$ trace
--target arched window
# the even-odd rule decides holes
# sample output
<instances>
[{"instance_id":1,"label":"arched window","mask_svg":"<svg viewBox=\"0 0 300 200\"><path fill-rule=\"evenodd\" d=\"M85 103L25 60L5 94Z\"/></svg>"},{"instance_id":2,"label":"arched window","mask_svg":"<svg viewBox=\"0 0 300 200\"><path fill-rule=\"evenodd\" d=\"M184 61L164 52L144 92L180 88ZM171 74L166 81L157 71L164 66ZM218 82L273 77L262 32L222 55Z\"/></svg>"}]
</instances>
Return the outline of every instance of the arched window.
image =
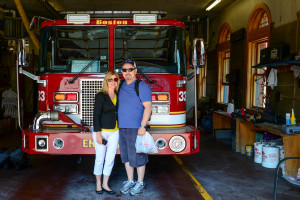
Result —
<instances>
[{"instance_id":1,"label":"arched window","mask_svg":"<svg viewBox=\"0 0 300 200\"><path fill-rule=\"evenodd\" d=\"M219 35L219 40L217 48L218 52L218 88L217 97L218 103L229 103L229 83L226 79L226 74L229 74L230 70L230 39L231 29L230 27L226 22L221 28Z\"/></svg>"},{"instance_id":2,"label":"arched window","mask_svg":"<svg viewBox=\"0 0 300 200\"><path fill-rule=\"evenodd\" d=\"M245 82L246 90L246 95L245 102L247 108L266 108L266 80L265 69L254 69L251 67L260 63L260 51L265 48L269 46L271 25L271 15L269 9L265 4L261 3L256 6L251 13L248 23L247 32L247 63L245 76L246 84Z\"/></svg>"}]
</instances>

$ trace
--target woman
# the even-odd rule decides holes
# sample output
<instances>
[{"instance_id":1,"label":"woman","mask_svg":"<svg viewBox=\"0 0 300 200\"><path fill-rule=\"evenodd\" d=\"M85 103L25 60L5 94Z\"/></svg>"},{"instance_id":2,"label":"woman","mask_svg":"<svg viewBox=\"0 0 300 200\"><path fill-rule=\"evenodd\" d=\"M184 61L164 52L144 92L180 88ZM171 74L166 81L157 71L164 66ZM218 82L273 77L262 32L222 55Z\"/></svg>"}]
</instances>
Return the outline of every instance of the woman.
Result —
<instances>
[{"instance_id":1,"label":"woman","mask_svg":"<svg viewBox=\"0 0 300 200\"><path fill-rule=\"evenodd\" d=\"M95 96L95 102L93 120L94 127L93 138L95 146L96 156L95 160L94 173L96 177L96 193L101 195L104 191L109 194L116 194L108 185L108 181L113 167L119 139L119 133L117 119L117 93L119 88L119 84L120 80L117 73L113 71L109 71L106 75L103 82L103 87ZM101 185L102 173L103 175L103 184Z\"/></svg>"}]
</instances>

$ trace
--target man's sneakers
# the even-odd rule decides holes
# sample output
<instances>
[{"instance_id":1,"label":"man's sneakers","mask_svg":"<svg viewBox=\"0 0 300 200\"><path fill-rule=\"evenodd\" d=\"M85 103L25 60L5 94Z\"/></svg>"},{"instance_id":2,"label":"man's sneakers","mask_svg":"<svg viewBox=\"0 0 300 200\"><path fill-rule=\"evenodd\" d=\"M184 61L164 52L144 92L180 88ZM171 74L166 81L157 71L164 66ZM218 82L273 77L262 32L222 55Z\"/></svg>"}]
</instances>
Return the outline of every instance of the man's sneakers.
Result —
<instances>
[{"instance_id":1,"label":"man's sneakers","mask_svg":"<svg viewBox=\"0 0 300 200\"><path fill-rule=\"evenodd\" d=\"M123 182L123 186L120 190L121 193L123 194L127 194L131 191L129 190L134 187L136 183L134 181L130 181L128 180Z\"/></svg>"},{"instance_id":2,"label":"man's sneakers","mask_svg":"<svg viewBox=\"0 0 300 200\"><path fill-rule=\"evenodd\" d=\"M136 196L142 193L145 189L145 184L141 182L139 182L137 181L134 187L130 190L130 194L133 196Z\"/></svg>"},{"instance_id":3,"label":"man's sneakers","mask_svg":"<svg viewBox=\"0 0 300 200\"><path fill-rule=\"evenodd\" d=\"M124 182L123 181L123 186L120 190L120 191L122 194L126 194L130 193L132 196L136 196L142 193L145 189L145 184L141 182L136 181L138 182L130 181L129 180Z\"/></svg>"}]
</instances>

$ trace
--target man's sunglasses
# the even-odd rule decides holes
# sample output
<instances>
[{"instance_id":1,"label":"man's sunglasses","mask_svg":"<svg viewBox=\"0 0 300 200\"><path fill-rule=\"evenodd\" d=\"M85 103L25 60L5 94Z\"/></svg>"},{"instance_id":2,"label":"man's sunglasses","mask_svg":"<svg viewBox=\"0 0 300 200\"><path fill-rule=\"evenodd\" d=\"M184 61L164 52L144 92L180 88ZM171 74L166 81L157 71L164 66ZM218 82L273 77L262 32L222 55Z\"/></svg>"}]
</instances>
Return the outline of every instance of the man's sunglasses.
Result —
<instances>
[{"instance_id":1,"label":"man's sunglasses","mask_svg":"<svg viewBox=\"0 0 300 200\"><path fill-rule=\"evenodd\" d=\"M109 80L108 78L108 82L113 82L111 81L118 82L118 78L113 78L115 79L110 78Z\"/></svg>"},{"instance_id":2,"label":"man's sunglasses","mask_svg":"<svg viewBox=\"0 0 300 200\"><path fill-rule=\"evenodd\" d=\"M122 72L127 72L125 71L131 72L137 68L127 68L129 69L122 68Z\"/></svg>"}]
</instances>

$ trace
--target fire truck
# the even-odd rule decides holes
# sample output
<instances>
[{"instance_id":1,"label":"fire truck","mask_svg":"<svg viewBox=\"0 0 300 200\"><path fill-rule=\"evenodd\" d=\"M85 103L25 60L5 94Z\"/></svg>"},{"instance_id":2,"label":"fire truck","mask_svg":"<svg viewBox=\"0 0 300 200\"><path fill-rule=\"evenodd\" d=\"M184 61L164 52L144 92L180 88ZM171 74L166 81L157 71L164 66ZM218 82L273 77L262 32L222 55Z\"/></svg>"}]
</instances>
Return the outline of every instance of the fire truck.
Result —
<instances>
[{"instance_id":1,"label":"fire truck","mask_svg":"<svg viewBox=\"0 0 300 200\"><path fill-rule=\"evenodd\" d=\"M148 126L158 149L158 154L164 155L177 154L192 154L199 151L200 132L197 128L197 116L195 111L195 126L187 126L186 121L186 107L187 71L185 33L185 24L179 20L162 19L164 12L154 11L147 12L143 11L83 11L81 12L64 12L65 18L57 20L46 20L41 23L40 34L39 75L34 75L25 70L26 60L24 50L24 42L19 42L19 54L17 64L17 74L24 74L37 81L38 85L38 112L33 120L33 124L24 129L20 126L22 133L22 148L24 152L31 154L95 154L94 143L92 138L93 122L93 110L95 94L102 88L104 76L109 71L116 71L122 79L121 68L122 61L126 58L130 58L135 61L138 69L137 78L141 79L149 85L152 91L152 114ZM193 62L195 73L197 66L197 55L196 48L198 41L201 49L203 49L204 41L196 39L193 44L195 48ZM195 104L197 99L195 89ZM200 55L203 57L204 51Z\"/></svg>"}]
</instances>

